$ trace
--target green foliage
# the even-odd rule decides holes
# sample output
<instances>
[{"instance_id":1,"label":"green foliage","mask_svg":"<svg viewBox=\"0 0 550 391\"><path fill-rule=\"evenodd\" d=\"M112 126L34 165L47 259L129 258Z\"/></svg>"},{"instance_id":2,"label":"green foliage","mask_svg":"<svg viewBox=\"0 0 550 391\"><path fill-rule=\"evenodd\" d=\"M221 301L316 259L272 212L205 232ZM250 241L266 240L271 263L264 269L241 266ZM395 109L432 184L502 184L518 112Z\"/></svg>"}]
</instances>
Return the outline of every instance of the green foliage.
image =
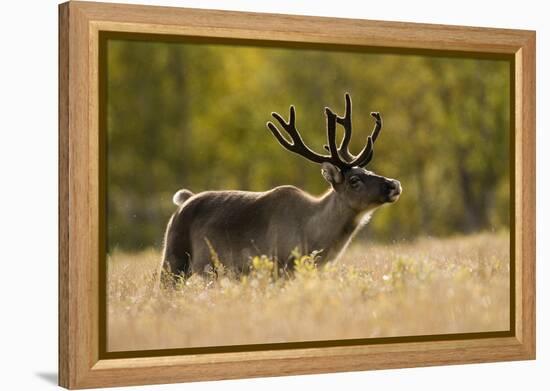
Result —
<instances>
[{"instance_id":1,"label":"green foliage","mask_svg":"<svg viewBox=\"0 0 550 391\"><path fill-rule=\"evenodd\" d=\"M328 106L339 112L343 112L344 92L350 92L354 101L352 151L358 152L373 127L370 111L381 111L385 126L375 148L375 157L369 168L382 175L399 179L405 191L398 203L376 214L365 233L376 240L411 238L420 234L439 235L507 227L509 223L509 143L510 69L507 61L330 51L248 46L160 43L112 40L108 47L108 161L108 248L135 249L160 246L165 225L174 208L170 198L181 187L195 192L220 189L264 191L278 185L292 184L317 195L329 187L321 177L319 167L282 149L265 127L273 110L288 116L288 105L295 104L297 111L297 125L308 145L320 152L326 140L323 107Z\"/></svg>"}]
</instances>

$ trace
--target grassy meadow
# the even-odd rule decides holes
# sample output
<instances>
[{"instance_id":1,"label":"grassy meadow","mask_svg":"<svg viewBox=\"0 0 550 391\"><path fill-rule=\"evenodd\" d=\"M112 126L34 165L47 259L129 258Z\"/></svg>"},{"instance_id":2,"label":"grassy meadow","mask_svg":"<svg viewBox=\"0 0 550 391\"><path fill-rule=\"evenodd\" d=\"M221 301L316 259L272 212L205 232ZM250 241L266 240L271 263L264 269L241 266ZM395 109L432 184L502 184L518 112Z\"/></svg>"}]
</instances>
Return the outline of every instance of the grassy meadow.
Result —
<instances>
[{"instance_id":1,"label":"grassy meadow","mask_svg":"<svg viewBox=\"0 0 550 391\"><path fill-rule=\"evenodd\" d=\"M116 251L108 256L107 304L108 312L108 351L118 351L324 340L493 331L507 330L509 326L509 233L504 231L446 238L421 238L414 241L385 245L357 242L350 246L338 263L316 267L313 257L305 256L298 261L294 277L280 276L269 259L258 257L252 260L252 272L245 276L234 276L220 269L218 277L194 275L186 281L180 281L174 289L155 290L154 276L159 266L160 254L156 249L135 253Z\"/></svg>"}]
</instances>

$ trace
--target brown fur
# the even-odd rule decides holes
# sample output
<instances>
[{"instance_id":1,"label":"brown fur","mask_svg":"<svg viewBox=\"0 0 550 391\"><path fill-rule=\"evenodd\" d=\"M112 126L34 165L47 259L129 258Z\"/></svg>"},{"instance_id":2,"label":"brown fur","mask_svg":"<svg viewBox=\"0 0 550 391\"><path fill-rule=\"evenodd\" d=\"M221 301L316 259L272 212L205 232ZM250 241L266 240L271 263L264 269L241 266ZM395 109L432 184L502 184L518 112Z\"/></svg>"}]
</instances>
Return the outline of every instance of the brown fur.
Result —
<instances>
[{"instance_id":1,"label":"brown fur","mask_svg":"<svg viewBox=\"0 0 550 391\"><path fill-rule=\"evenodd\" d=\"M394 202L401 192L399 182L382 177L357 167L342 174L338 168L327 163L323 165L325 178L333 185L323 196L316 198L293 186L281 186L265 192L223 191L209 191L196 194L183 201L171 218L166 231L163 256L163 268L173 273L188 275L194 272L203 273L211 264L211 245L225 266L239 272L247 272L250 258L256 255L267 255L277 260L280 267L292 269L293 263L292 253L295 248L302 254L320 251L320 263L335 258L345 247L361 224L362 216L369 214L377 207L386 202ZM352 188L349 182L350 177L359 177L359 188ZM334 176L339 174L339 183L334 181ZM182 194L193 194L184 189Z\"/></svg>"}]
</instances>

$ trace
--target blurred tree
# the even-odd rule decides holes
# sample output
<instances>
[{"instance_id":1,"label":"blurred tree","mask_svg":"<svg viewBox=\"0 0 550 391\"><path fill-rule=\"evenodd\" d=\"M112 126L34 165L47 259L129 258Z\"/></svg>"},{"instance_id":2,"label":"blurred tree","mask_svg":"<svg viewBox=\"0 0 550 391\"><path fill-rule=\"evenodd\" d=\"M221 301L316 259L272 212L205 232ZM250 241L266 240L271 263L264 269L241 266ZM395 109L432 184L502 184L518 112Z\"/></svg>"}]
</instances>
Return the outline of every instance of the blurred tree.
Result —
<instances>
[{"instance_id":1,"label":"blurred tree","mask_svg":"<svg viewBox=\"0 0 550 391\"><path fill-rule=\"evenodd\" d=\"M325 141L324 105L342 113L344 92L350 92L354 102L354 133L351 149L358 152L373 127L370 111L381 111L384 121L383 134L376 146L375 158L369 168L383 175L398 178L403 184L404 194L398 203L376 214L365 234L379 241L411 238L420 234L443 235L509 226L509 108L510 104L509 63L505 61L389 54L213 44L189 44L111 40L108 47L107 86L108 246L135 249L160 245L165 225L174 208L170 199L177 189L184 187L196 192L211 189L236 189L262 191L283 184L293 184L318 195L328 188L321 176L319 167L282 149L264 126L273 110L287 117L289 104L295 104L297 112L297 124L308 145L320 152Z\"/></svg>"}]
</instances>

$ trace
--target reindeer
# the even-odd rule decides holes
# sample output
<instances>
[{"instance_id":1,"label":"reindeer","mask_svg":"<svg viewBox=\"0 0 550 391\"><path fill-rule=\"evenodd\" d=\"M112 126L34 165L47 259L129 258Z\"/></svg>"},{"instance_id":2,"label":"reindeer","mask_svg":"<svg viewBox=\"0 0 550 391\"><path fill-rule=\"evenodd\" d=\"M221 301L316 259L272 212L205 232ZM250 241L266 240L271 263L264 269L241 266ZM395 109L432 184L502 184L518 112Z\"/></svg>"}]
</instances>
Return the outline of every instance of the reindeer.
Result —
<instances>
[{"instance_id":1,"label":"reindeer","mask_svg":"<svg viewBox=\"0 0 550 391\"><path fill-rule=\"evenodd\" d=\"M296 127L296 112L294 106L290 106L290 115L288 123L276 112L271 113L291 139L290 143L271 121L266 124L271 133L284 148L320 165L322 176L332 187L319 197L315 197L294 186L280 186L264 192L234 191L207 191L195 194L185 189L179 190L172 199L178 208L170 219L165 232L162 269L177 274L188 276L192 273L203 273L211 269L212 255L214 250L224 266L238 272L247 272L251 257L258 255L266 255L276 260L279 268L292 270L294 263L293 254L318 252L318 263L337 259L360 228L368 222L373 211L383 204L396 202L402 191L399 181L374 174L364 168L373 158L373 147L382 129L382 119L378 112L371 113L375 120L374 129L360 153L354 157L348 149L352 133L352 105L350 94L345 94L345 113L343 117L338 116L330 108L325 108L328 145L323 146L329 155L318 154L306 146ZM336 142L336 124L343 125L344 134L339 147Z\"/></svg>"}]
</instances>

